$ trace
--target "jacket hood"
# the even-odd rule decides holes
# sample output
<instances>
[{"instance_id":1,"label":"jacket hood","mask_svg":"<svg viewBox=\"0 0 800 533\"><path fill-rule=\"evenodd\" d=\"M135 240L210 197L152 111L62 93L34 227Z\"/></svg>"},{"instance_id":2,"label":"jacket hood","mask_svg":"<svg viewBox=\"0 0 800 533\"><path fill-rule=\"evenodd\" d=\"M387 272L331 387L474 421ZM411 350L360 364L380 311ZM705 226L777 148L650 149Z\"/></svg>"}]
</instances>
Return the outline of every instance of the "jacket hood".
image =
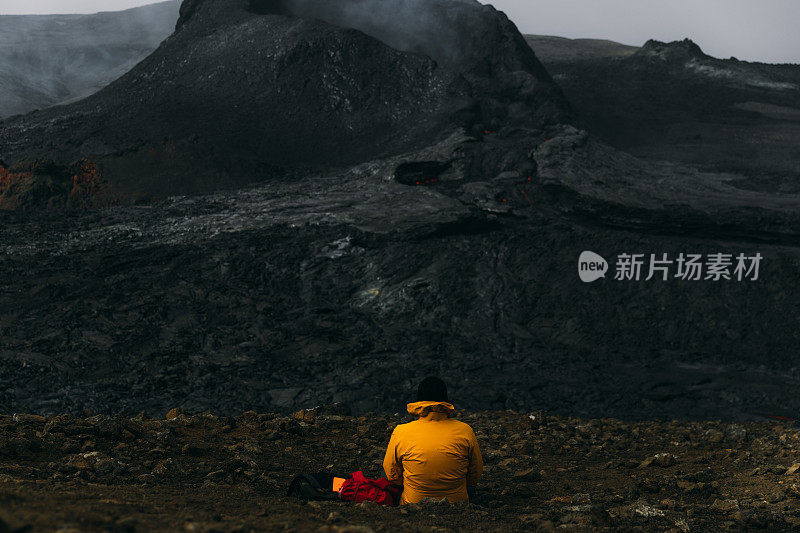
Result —
<instances>
[{"instance_id":1,"label":"jacket hood","mask_svg":"<svg viewBox=\"0 0 800 533\"><path fill-rule=\"evenodd\" d=\"M426 415L431 412L440 412L445 414L449 417L455 413L455 409L453 405L447 402L437 401L420 401L407 404L407 411L412 415L421 417Z\"/></svg>"}]
</instances>

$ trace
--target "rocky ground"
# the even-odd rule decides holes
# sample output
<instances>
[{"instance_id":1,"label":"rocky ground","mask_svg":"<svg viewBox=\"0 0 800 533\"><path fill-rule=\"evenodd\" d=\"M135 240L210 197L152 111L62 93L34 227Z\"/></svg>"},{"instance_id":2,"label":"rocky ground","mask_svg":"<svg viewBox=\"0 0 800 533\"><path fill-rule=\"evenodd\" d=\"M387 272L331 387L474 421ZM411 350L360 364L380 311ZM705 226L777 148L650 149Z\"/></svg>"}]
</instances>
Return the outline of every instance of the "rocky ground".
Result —
<instances>
[{"instance_id":1,"label":"rocky ground","mask_svg":"<svg viewBox=\"0 0 800 533\"><path fill-rule=\"evenodd\" d=\"M796 303L800 198L737 190L715 175L692 174L671 166L658 175L631 158L610 153L573 128L553 132L529 158L539 170L529 180L511 171L487 180L444 179L426 186L405 185L397 180L397 159L369 163L341 173L202 196L175 197L160 203L81 212L1 212L0 221L0 404L4 413L161 412L175 406L191 410L284 412L343 401L356 412L399 410L398 400L425 374L441 374L465 409L542 409L577 416L751 420L760 413L791 415L800 410L795 350L800 334ZM612 276L588 286L580 281L574 268L582 250L593 250L612 261L617 253L760 253L765 257L758 282L615 281ZM507 141L498 135L480 144L487 149ZM457 142L440 146L447 154L464 146ZM593 180L586 179L585 161L593 161Z\"/></svg>"},{"instance_id":2,"label":"rocky ground","mask_svg":"<svg viewBox=\"0 0 800 533\"><path fill-rule=\"evenodd\" d=\"M765 187L755 177L671 161L640 160L598 141L595 133L572 126L573 106L586 119L580 98L570 104L511 21L478 1L412 0L402 19L344 16L324 1L304 2L186 0L176 33L131 72L88 100L3 121L0 134L0 413L160 413L172 407L230 415L247 410L286 413L320 404L347 403L354 413L397 411L406 392L425 374L441 375L465 409L547 409L558 414L591 417L755 420L763 413L791 416L799 411L797 351L800 319L800 191ZM742 65L710 59L691 43L652 43L625 59L618 86L627 88L635 70L657 85L673 68L706 89L710 99L774 114L792 127L797 68ZM651 279L615 280L615 258L631 253L653 258L683 254L761 256L763 261L757 281L675 279ZM576 274L576 260L586 249L601 254L611 265L607 278L585 285ZM573 79L581 86L591 74L617 81L604 67ZM717 84L708 74L724 68L738 74ZM794 165L798 159L766 156L752 161ZM758 82L754 88L729 87L740 79ZM659 110L664 85L648 105ZM638 109L618 100L613 109ZM681 115L674 100L667 113ZM706 109L694 99L690 111Z\"/></svg>"},{"instance_id":3,"label":"rocky ground","mask_svg":"<svg viewBox=\"0 0 800 533\"><path fill-rule=\"evenodd\" d=\"M162 418L92 415L47 417L20 414L0 417L0 498L5 531L206 531L301 530L365 532L369 531L550 530L556 527L574 531L612 529L636 531L788 530L800 526L800 465L796 464L800 433L787 423L651 422L632 423L609 419L578 419L509 411L460 413L460 418L474 426L486 463L485 476L474 502L454 505L431 501L396 509L367 504L301 502L284 495L292 476L300 472L349 472L361 469L370 476L378 476L385 445L394 426L407 420L401 415L345 416L337 409L316 408L285 416L249 412L237 417L220 417L209 413L189 415L175 409Z\"/></svg>"}]
</instances>

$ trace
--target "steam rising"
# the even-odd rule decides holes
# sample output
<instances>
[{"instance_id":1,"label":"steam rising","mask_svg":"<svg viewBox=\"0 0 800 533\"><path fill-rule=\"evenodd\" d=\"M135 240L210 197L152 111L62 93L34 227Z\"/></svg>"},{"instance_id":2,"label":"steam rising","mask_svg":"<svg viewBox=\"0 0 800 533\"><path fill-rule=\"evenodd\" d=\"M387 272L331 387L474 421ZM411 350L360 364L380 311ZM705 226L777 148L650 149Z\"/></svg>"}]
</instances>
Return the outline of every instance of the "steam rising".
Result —
<instances>
[{"instance_id":1,"label":"steam rising","mask_svg":"<svg viewBox=\"0 0 800 533\"><path fill-rule=\"evenodd\" d=\"M172 0L167 2L124 11L89 15L0 16L0 117L26 112L86 96L98 90L126 72L150 53L171 33L178 16L179 0Z\"/></svg>"},{"instance_id":2,"label":"steam rising","mask_svg":"<svg viewBox=\"0 0 800 533\"><path fill-rule=\"evenodd\" d=\"M476 9L486 9L476 0L446 0L435 2L424 0L282 0L278 12L306 18L317 18L338 26L357 29L399 50L422 53L445 65L456 65L466 60L465 53L475 48L475 33L470 31L475 18L464 18L464 3L474 5Z\"/></svg>"}]
</instances>

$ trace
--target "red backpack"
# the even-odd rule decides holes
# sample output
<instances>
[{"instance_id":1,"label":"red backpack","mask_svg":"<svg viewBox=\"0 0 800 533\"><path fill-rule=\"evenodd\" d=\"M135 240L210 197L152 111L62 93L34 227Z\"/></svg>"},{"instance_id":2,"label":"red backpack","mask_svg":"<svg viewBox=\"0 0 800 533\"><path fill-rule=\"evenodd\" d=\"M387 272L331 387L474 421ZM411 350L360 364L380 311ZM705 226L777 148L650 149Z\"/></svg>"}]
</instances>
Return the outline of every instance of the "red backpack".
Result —
<instances>
[{"instance_id":1,"label":"red backpack","mask_svg":"<svg viewBox=\"0 0 800 533\"><path fill-rule=\"evenodd\" d=\"M343 501L358 503L365 501L372 501L381 505L396 506L403 488L390 484L386 478L374 479L370 479L365 477L362 471L357 471L352 474L350 478L343 483L339 491L339 498Z\"/></svg>"}]
</instances>

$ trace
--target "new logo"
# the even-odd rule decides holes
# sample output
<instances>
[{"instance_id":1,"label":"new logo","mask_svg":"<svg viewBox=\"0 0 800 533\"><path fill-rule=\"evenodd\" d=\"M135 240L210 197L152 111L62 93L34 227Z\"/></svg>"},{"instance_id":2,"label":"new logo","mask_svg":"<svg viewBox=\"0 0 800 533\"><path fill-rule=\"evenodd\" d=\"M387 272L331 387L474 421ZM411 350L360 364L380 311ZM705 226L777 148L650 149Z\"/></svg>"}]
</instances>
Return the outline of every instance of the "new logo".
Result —
<instances>
[{"instance_id":1,"label":"new logo","mask_svg":"<svg viewBox=\"0 0 800 533\"><path fill-rule=\"evenodd\" d=\"M603 257L591 251L585 251L580 254L578 265L578 271L580 279L587 284L595 281L600 278L604 277L608 269L608 263Z\"/></svg>"}]
</instances>

